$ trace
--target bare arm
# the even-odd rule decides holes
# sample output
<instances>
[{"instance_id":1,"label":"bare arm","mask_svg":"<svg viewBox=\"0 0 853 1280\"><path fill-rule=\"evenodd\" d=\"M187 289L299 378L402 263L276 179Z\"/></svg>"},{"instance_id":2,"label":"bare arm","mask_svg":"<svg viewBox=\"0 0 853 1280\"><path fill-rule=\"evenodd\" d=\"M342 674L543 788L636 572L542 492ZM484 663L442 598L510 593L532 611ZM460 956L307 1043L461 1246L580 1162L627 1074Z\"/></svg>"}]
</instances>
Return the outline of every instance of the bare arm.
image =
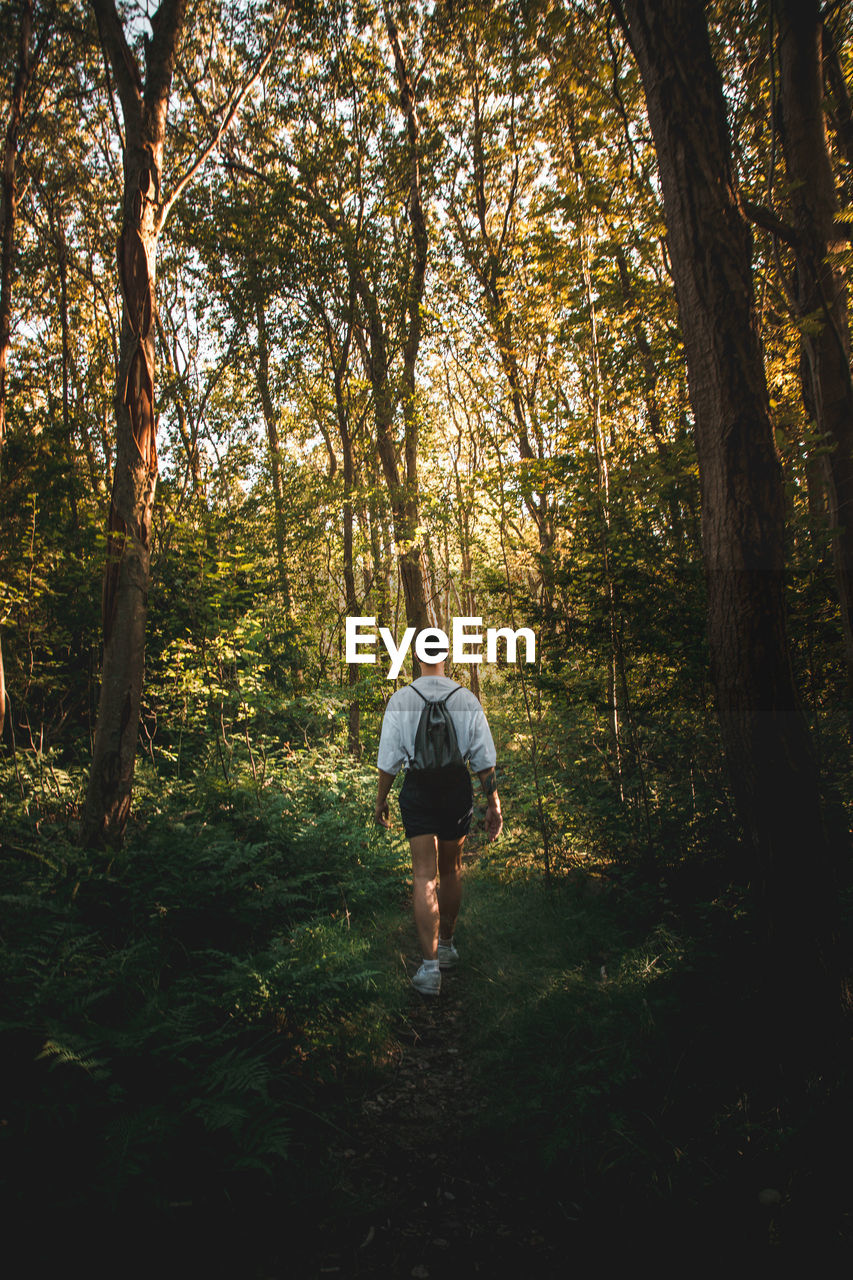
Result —
<instances>
[{"instance_id":1,"label":"bare arm","mask_svg":"<svg viewBox=\"0 0 853 1280\"><path fill-rule=\"evenodd\" d=\"M389 808L387 798L394 780L394 775L379 768L378 773L378 780L377 797L375 809L375 820L377 824L387 828L390 826Z\"/></svg>"},{"instance_id":2,"label":"bare arm","mask_svg":"<svg viewBox=\"0 0 853 1280\"><path fill-rule=\"evenodd\" d=\"M478 776L483 792L487 799L487 807L485 823L487 836L490 841L494 840L501 831L503 823L500 801L498 795L494 766L478 772Z\"/></svg>"}]
</instances>

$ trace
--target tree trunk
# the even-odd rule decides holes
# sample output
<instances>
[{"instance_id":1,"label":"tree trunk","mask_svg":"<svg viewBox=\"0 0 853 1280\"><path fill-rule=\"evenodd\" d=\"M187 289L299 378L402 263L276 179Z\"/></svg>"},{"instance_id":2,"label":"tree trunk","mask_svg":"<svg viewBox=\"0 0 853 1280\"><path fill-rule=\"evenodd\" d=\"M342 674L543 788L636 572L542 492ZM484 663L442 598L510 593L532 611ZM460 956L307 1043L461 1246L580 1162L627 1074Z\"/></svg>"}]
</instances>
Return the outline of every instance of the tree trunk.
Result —
<instances>
[{"instance_id":1,"label":"tree trunk","mask_svg":"<svg viewBox=\"0 0 853 1280\"><path fill-rule=\"evenodd\" d=\"M850 204L851 188L849 172L853 165L853 110L838 51L829 26L824 22L822 41L825 73L829 92L830 108L836 134L838 147L848 164L848 175L842 179L842 189L845 204Z\"/></svg>"},{"instance_id":2,"label":"tree trunk","mask_svg":"<svg viewBox=\"0 0 853 1280\"><path fill-rule=\"evenodd\" d=\"M75 445L71 414L70 393L71 350L68 308L68 248L63 225L61 208L57 208L53 228L56 247L59 276L59 302L61 345L63 446L67 452L69 502L75 539L79 538L80 527L77 494L77 481L75 461Z\"/></svg>"},{"instance_id":3,"label":"tree trunk","mask_svg":"<svg viewBox=\"0 0 853 1280\"><path fill-rule=\"evenodd\" d=\"M371 280L358 243L358 236L340 220L336 212L312 189L316 213L340 244L346 260L350 286L360 306L362 330L353 331L364 368L372 389L377 454L388 492L399 571L408 625L420 630L430 626L422 564L417 465L419 421L415 396L415 370L422 328L421 315L428 249L428 238L421 196L419 127L413 87L395 23L386 6L382 7L393 54L401 107L406 121L410 183L407 212L412 231L403 275L407 284L399 309L399 324L390 339L380 309L378 279ZM398 391L393 382L390 363L398 349L403 355ZM397 440L396 417L401 399L404 424L404 436L402 454ZM400 276L395 269L390 289L396 290ZM393 629L395 620L387 616L383 621ZM390 315L397 309L397 299L393 297Z\"/></svg>"},{"instance_id":4,"label":"tree trunk","mask_svg":"<svg viewBox=\"0 0 853 1280\"><path fill-rule=\"evenodd\" d=\"M456 531L459 544L462 571L457 590L457 599L461 590L460 611L463 616L477 616L471 551L472 505L470 497L463 489L460 474L460 465L463 449L463 437L462 426L457 420L455 412L451 406L451 417L457 432L457 448L451 455L456 497ZM468 461L469 475L477 470L477 451L471 428L467 404L463 405L473 455ZM473 662L470 666L470 688L479 701L480 695L479 664ZM445 376L447 391L447 402L452 406L453 399L449 371L446 367Z\"/></svg>"},{"instance_id":5,"label":"tree trunk","mask_svg":"<svg viewBox=\"0 0 853 1280\"><path fill-rule=\"evenodd\" d=\"M11 308L14 236L17 208L17 197L15 176L18 153L18 140L25 96L32 72L31 48L33 15L32 0L22 0L18 66L13 87L4 146L2 182L2 223L0 227L0 479L2 479L2 456L6 431L6 368L11 339ZM0 741L2 741L5 725L7 698L2 650L2 638L0 635Z\"/></svg>"},{"instance_id":6,"label":"tree trunk","mask_svg":"<svg viewBox=\"0 0 853 1280\"><path fill-rule=\"evenodd\" d=\"M401 108L406 121L410 172L409 214L411 225L411 257L405 308L407 316L403 345L403 366L401 382L404 429L405 485L392 484L396 495L395 528L398 544L402 544L400 568L404 589L408 624L420 630L431 626L423 570L423 553L420 529L418 474L419 414L416 397L415 372L422 330L421 309L425 284L428 249L428 237L422 199L420 169L420 129L413 86L395 23L386 7L384 11L386 26L394 55ZM387 455L392 439L388 417L379 450ZM382 464L389 475L385 455Z\"/></svg>"},{"instance_id":7,"label":"tree trunk","mask_svg":"<svg viewBox=\"0 0 853 1280\"><path fill-rule=\"evenodd\" d=\"M805 404L814 410L817 426L829 445L829 517L833 533L832 547L840 601L849 693L853 700L853 398L846 291L840 268L833 260L832 253L844 247L844 235L836 219L838 207L826 132L823 98L822 24L817 0L781 0L778 43L783 147L786 160L791 220L796 233L797 307L801 325L802 371Z\"/></svg>"},{"instance_id":8,"label":"tree trunk","mask_svg":"<svg viewBox=\"0 0 853 1280\"><path fill-rule=\"evenodd\" d=\"M153 39L147 46L147 73L144 85L113 0L92 0L103 44L121 102L124 128L124 196L117 258L123 305L115 401L116 443L103 596L104 653L101 690L83 833L87 845L119 844L123 837L130 809L143 678L152 521L157 472L154 406L155 343L154 338L156 250L162 221L161 182L166 118L176 44L187 0L164 0L151 19Z\"/></svg>"},{"instance_id":9,"label":"tree trunk","mask_svg":"<svg viewBox=\"0 0 853 1280\"><path fill-rule=\"evenodd\" d=\"M22 0L18 64L12 94L4 145L2 187L2 225L0 229L0 451L5 439L6 393L6 368L11 339L11 303L14 236L17 208L17 195L15 178L18 155L18 140L25 96L31 75L31 50L33 15L32 0Z\"/></svg>"},{"instance_id":10,"label":"tree trunk","mask_svg":"<svg viewBox=\"0 0 853 1280\"><path fill-rule=\"evenodd\" d=\"M253 279L258 342L256 381L266 428L272 478L277 562L280 586L284 601L286 616L290 619L292 610L291 590L286 560L284 499L281 472L281 451L269 381L269 350L265 310L259 281Z\"/></svg>"},{"instance_id":11,"label":"tree trunk","mask_svg":"<svg viewBox=\"0 0 853 1280\"><path fill-rule=\"evenodd\" d=\"M343 388L343 369L335 367L335 394L337 415L342 447L344 488L343 523L343 566L347 615L357 616L359 612L355 581L354 560L354 518L353 495L355 484L355 471L352 440L349 425L349 416ZM352 695L348 718L348 751L355 756L360 755L360 705L355 691L360 679L359 667L354 664L348 664L348 682ZM348 350L344 355L344 362L348 357Z\"/></svg>"},{"instance_id":12,"label":"tree trunk","mask_svg":"<svg viewBox=\"0 0 853 1280\"><path fill-rule=\"evenodd\" d=\"M601 368L597 317L592 286L588 238L583 226L581 232L581 258L585 297L590 327L590 363L592 430L596 468L598 511L604 584L606 589L610 643L608 690L612 716L611 722L620 802L625 803L624 770L624 752L620 736L620 702L623 709L634 760L639 794L635 805L645 830L645 857L651 861L653 853L649 796L641 748L629 693L622 635L622 620L611 561L610 483L606 447L602 426Z\"/></svg>"},{"instance_id":13,"label":"tree trunk","mask_svg":"<svg viewBox=\"0 0 853 1280\"><path fill-rule=\"evenodd\" d=\"M818 976L810 995L816 1004L828 992L835 902L832 860L822 819L817 774L790 666L783 587L783 498L780 466L775 451L753 295L750 234L737 197L721 81L712 56L703 7L690 0L626 0L627 31L641 73L661 177L669 243L685 345L701 482L703 551L709 596L709 644L722 735L739 815L753 858L753 875L759 885L770 979L786 999L798 988L797 1014L808 1006L807 984Z\"/></svg>"},{"instance_id":14,"label":"tree trunk","mask_svg":"<svg viewBox=\"0 0 853 1280\"><path fill-rule=\"evenodd\" d=\"M415 370L421 335L421 311L427 262L428 242L420 185L419 127L413 89L396 27L386 8L385 20L394 57L402 110L406 120L410 169L409 211L412 233L406 276L408 283L402 309L399 336L403 360L400 382L404 425L403 453L401 458L395 432L396 403L389 364L389 344L376 290L371 284L357 255L348 245L334 214L325 206L319 213L333 233L342 237L352 288L361 305L367 334L358 340L361 357L373 390L377 452L389 495L399 568L408 625L420 630L430 626L422 564L417 461L419 422L415 396Z\"/></svg>"},{"instance_id":15,"label":"tree trunk","mask_svg":"<svg viewBox=\"0 0 853 1280\"><path fill-rule=\"evenodd\" d=\"M312 299L312 307L322 326L332 368L336 419L342 449L344 490L342 547L346 614L353 617L359 614L354 562L354 532L355 516L353 498L356 480L354 451L350 420L350 406L346 384L354 327L355 294L351 285L345 313L345 333L342 341L338 341L332 322L322 298ZM358 664L349 663L347 671L348 684L352 695L348 715L348 752L355 757L361 754L360 734L360 708L356 688L360 680L360 670ZM326 441L330 456L330 471L333 475L337 466L337 459L330 441Z\"/></svg>"},{"instance_id":16,"label":"tree trunk","mask_svg":"<svg viewBox=\"0 0 853 1280\"><path fill-rule=\"evenodd\" d=\"M412 228L411 269L408 276L408 294L406 301L408 320L403 348L402 395L403 404L406 493L405 500L408 541L412 544L401 559L405 585L408 579L407 612L409 623L421 629L435 624L429 610L424 579L424 562L420 531L418 480L418 450L420 419L416 396L415 372L422 330L421 308L424 292L428 250L428 236L422 198L420 168L420 128L415 101L415 93L396 27L386 7L385 20L394 55L401 105L406 121L409 146L410 180L409 214Z\"/></svg>"},{"instance_id":17,"label":"tree trunk","mask_svg":"<svg viewBox=\"0 0 853 1280\"><path fill-rule=\"evenodd\" d=\"M380 618L390 618L391 584L391 539L388 533L385 507L380 489L381 479L381 467L375 449L369 448L364 455L365 477L364 491L359 495L358 510L363 536L370 549L369 568L365 570L366 588L364 602L365 609Z\"/></svg>"},{"instance_id":18,"label":"tree trunk","mask_svg":"<svg viewBox=\"0 0 853 1280\"><path fill-rule=\"evenodd\" d=\"M409 453L409 460L414 462L412 477L407 481L401 477L394 440L393 414L386 375L384 384L374 387L375 415L378 451L389 495L407 623L419 631L430 626L422 564L422 552L419 528L419 503L417 485L416 457Z\"/></svg>"}]
</instances>

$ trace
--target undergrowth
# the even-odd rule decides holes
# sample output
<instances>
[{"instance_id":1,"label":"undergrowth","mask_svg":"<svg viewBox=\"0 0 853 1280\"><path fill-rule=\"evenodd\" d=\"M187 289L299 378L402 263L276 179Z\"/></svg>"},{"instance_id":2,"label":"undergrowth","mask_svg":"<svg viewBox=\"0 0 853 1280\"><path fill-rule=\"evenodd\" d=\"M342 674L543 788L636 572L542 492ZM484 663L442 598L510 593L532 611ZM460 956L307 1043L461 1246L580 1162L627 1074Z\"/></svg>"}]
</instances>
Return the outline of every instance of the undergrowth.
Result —
<instances>
[{"instance_id":1,"label":"undergrowth","mask_svg":"<svg viewBox=\"0 0 853 1280\"><path fill-rule=\"evenodd\" d=\"M790 1049L798 1033L789 1027L784 1057L765 1035L767 1027L742 890L723 881L706 902L672 900L673 885L591 868L544 883L541 875L512 872L486 859L468 881L461 939L470 971L466 1051L475 1067L476 1087L485 1099L479 1140L498 1157L510 1156L515 1177L530 1201L551 1203L566 1229L605 1249L630 1239L637 1248L692 1247L713 1221L717 1242L759 1251L773 1245L804 1246L819 1232L827 1254L851 1244L850 1179L837 1177L853 1117L849 1097L849 1066L843 1050L798 1057Z\"/></svg>"},{"instance_id":2,"label":"undergrowth","mask_svg":"<svg viewBox=\"0 0 853 1280\"><path fill-rule=\"evenodd\" d=\"M137 819L121 854L87 854L74 843L74 821L86 778L73 764L45 752L4 763L0 873L0 1059L6 1076L0 1126L7 1212L31 1230L48 1209L51 1224L156 1215L165 1223L189 1218L207 1231L218 1214L240 1223L261 1214L267 1239L280 1214L296 1219L336 1192L333 1153L358 1110L358 1099L400 1055L397 1040L409 992L394 954L411 870L399 821L389 835L372 826L375 771L327 743L321 748L231 751L225 768L212 752L192 771L163 777L154 754L136 778ZM541 1194L568 1227L653 1233L678 1205L683 1233L696 1221L743 1219L743 1237L759 1244L805 1236L814 1224L840 1238L847 1211L841 1190L820 1174L820 1141L833 1148L851 1117L843 1065L795 1078L758 1051L746 898L711 861L641 867L578 859L560 845L548 886L530 814L512 803L521 764L504 789L507 829L469 873L459 930L467 992L462 1046L485 1104L473 1142L505 1159L528 1197Z\"/></svg>"},{"instance_id":3,"label":"undergrowth","mask_svg":"<svg viewBox=\"0 0 853 1280\"><path fill-rule=\"evenodd\" d=\"M14 806L15 787L7 786L3 829L0 1052L7 1078L0 1131L4 1167L13 1172L6 1205L25 1215L46 1204L59 1216L148 1206L154 1212L201 1203L230 1205L297 1180L300 1151L326 1125L323 1101L339 1077L370 1070L383 1053L402 986L384 952L376 914L397 908L406 883L402 841L379 837L364 816L372 810L373 771L325 752L286 753L269 771L263 789L235 773L226 791L158 792L154 815L132 827L125 850L111 858L76 848L61 805L49 810L42 797ZM155 786L143 776L139 791Z\"/></svg>"}]
</instances>

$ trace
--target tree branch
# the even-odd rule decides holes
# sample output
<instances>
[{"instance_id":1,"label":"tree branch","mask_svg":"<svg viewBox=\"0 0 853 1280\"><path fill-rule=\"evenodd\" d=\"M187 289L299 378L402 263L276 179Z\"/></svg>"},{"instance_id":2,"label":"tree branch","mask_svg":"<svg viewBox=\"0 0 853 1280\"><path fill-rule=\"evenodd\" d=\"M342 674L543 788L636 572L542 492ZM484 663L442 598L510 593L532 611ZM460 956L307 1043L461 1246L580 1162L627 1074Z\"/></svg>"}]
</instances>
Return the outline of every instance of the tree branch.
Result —
<instances>
[{"instance_id":1,"label":"tree branch","mask_svg":"<svg viewBox=\"0 0 853 1280\"><path fill-rule=\"evenodd\" d=\"M143 91L143 81L137 62L127 42L123 26L116 9L115 0L90 0L96 19L100 38L106 62L112 70L121 103L126 126L138 111Z\"/></svg>"},{"instance_id":2,"label":"tree branch","mask_svg":"<svg viewBox=\"0 0 853 1280\"><path fill-rule=\"evenodd\" d=\"M188 0L162 0L150 19L153 34L151 41L146 41L146 79L144 95L146 107L152 112L162 116L164 121L172 79L177 40L182 26Z\"/></svg>"},{"instance_id":3,"label":"tree branch","mask_svg":"<svg viewBox=\"0 0 853 1280\"><path fill-rule=\"evenodd\" d=\"M233 123L243 103L266 69L280 41L291 14L293 5L292 1L276 29L268 49L250 78L242 87L233 92L219 128L195 161L179 180L168 200L163 203L158 223L158 233L163 228L173 205L213 152Z\"/></svg>"},{"instance_id":4,"label":"tree branch","mask_svg":"<svg viewBox=\"0 0 853 1280\"><path fill-rule=\"evenodd\" d=\"M798 235L794 228L787 223L772 210L766 206L754 202L742 197L740 201L743 212L751 222L787 243L791 248L796 248L799 240Z\"/></svg>"},{"instance_id":5,"label":"tree branch","mask_svg":"<svg viewBox=\"0 0 853 1280\"><path fill-rule=\"evenodd\" d=\"M409 393L413 390L414 368L421 336L421 305L423 296L428 252L428 236L421 194L420 155L419 149L420 131L414 90L396 25L387 6L383 5L386 27L393 53L402 109L406 120L410 151L411 174L409 211L414 249L411 278L407 283L409 321L408 330L404 337L404 365L406 381L410 384Z\"/></svg>"}]
</instances>

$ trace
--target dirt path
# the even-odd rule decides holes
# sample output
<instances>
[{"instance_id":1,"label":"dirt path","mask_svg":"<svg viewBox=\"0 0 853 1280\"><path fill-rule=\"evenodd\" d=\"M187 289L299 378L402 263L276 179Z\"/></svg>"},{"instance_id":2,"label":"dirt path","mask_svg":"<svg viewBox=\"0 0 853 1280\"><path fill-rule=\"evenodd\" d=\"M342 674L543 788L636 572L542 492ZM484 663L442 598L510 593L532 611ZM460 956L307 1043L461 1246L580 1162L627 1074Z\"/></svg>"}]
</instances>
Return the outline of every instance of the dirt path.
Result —
<instances>
[{"instance_id":1,"label":"dirt path","mask_svg":"<svg viewBox=\"0 0 853 1280\"><path fill-rule=\"evenodd\" d=\"M478 1276L563 1280L573 1269L567 1261L567 1244L576 1233L555 1196L539 1197L519 1166L517 1147L501 1149L482 1123L488 1100L475 1077L466 1024L482 980L462 949L459 967L444 973L439 997L423 997L412 987L396 1035L397 1059L378 1091L352 1099L352 1112L328 1150L346 1217L336 1220L332 1211L321 1223L301 1223L314 1242L300 1248L293 1236L257 1274L257 1280L335 1280L453 1280ZM414 973L419 962L410 915L403 914L400 927L408 974ZM469 868L479 859L473 840L463 859Z\"/></svg>"},{"instance_id":2,"label":"dirt path","mask_svg":"<svg viewBox=\"0 0 853 1280\"><path fill-rule=\"evenodd\" d=\"M481 1102L473 1086L464 1045L464 1028L470 980L463 967L444 975L440 997L424 998L413 990L410 1007L400 1035L401 1053L395 1074L379 1092L361 1102L361 1114L352 1121L353 1143L339 1150L345 1190L366 1206L358 1221L336 1236L317 1260L316 1276L414 1278L523 1274L547 1277L566 1274L533 1218L524 1189L515 1184L512 1162L485 1151L476 1134Z\"/></svg>"}]
</instances>

